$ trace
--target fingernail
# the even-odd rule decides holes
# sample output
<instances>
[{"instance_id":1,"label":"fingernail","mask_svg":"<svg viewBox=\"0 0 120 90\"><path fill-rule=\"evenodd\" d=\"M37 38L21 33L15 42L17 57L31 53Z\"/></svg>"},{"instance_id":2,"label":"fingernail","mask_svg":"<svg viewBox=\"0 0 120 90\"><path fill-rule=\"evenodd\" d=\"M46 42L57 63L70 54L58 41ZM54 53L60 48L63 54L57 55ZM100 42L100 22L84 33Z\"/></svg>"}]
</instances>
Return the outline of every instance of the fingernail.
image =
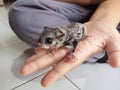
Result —
<instances>
[{"instance_id":1,"label":"fingernail","mask_svg":"<svg viewBox=\"0 0 120 90\"><path fill-rule=\"evenodd\" d=\"M23 66L20 71L22 75L26 75L30 74L28 64L27 66Z\"/></svg>"},{"instance_id":2,"label":"fingernail","mask_svg":"<svg viewBox=\"0 0 120 90\"><path fill-rule=\"evenodd\" d=\"M52 84L52 81L48 80L44 77L43 77L41 81L41 83L42 87L46 87Z\"/></svg>"},{"instance_id":3,"label":"fingernail","mask_svg":"<svg viewBox=\"0 0 120 90\"><path fill-rule=\"evenodd\" d=\"M48 81L45 83L46 82L41 82L42 87L46 87L51 85L52 83Z\"/></svg>"}]
</instances>

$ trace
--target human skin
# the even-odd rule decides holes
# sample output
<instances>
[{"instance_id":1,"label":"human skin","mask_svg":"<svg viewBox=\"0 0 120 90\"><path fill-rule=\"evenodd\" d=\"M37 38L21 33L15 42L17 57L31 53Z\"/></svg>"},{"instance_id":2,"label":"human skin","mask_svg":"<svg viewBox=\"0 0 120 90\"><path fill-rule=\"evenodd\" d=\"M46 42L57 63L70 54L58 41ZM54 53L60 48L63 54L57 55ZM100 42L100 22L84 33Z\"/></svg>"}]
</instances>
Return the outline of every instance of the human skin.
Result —
<instances>
[{"instance_id":1,"label":"human skin","mask_svg":"<svg viewBox=\"0 0 120 90\"><path fill-rule=\"evenodd\" d=\"M100 3L100 4L97 9L88 22L84 23L84 26L85 24L87 31L87 35L91 37L89 37L81 41L76 48L75 52L73 53L77 58L74 63L66 63L64 59L65 55L69 52L69 49L62 47L55 51L55 53L47 53L47 51L46 49L38 48L35 49L36 53L36 54L27 59L25 63L21 69L21 73L24 75L27 75L44 68L50 66L54 64L56 64L43 78L41 81L42 86L47 86L53 83L58 79L70 71L84 62L87 58L96 53L106 50L108 55L108 62L112 67L116 67L120 66L120 57L119 59L120 53L120 35L116 28L120 20L120 14L119 10L120 6L120 0L72 0L74 1L70 0L59 0L62 1L73 3L84 5L96 4ZM82 2L85 1L87 2Z\"/></svg>"}]
</instances>

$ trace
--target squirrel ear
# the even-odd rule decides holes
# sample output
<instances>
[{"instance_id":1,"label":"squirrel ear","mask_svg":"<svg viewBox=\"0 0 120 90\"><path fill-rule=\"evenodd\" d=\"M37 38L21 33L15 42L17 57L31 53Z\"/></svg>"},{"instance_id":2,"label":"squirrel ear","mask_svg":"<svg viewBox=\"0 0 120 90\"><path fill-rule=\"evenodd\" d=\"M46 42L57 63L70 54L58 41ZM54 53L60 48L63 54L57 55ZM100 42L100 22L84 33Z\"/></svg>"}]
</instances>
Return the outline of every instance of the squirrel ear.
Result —
<instances>
[{"instance_id":1,"label":"squirrel ear","mask_svg":"<svg viewBox=\"0 0 120 90\"><path fill-rule=\"evenodd\" d=\"M68 29L64 27L61 27L57 28L56 36L61 37L66 37L67 35L67 30L65 29Z\"/></svg>"},{"instance_id":2,"label":"squirrel ear","mask_svg":"<svg viewBox=\"0 0 120 90\"><path fill-rule=\"evenodd\" d=\"M61 35L61 33L59 29L57 27L54 32L56 36L57 36Z\"/></svg>"},{"instance_id":3,"label":"squirrel ear","mask_svg":"<svg viewBox=\"0 0 120 90\"><path fill-rule=\"evenodd\" d=\"M74 27L76 23L74 22L70 23L67 27L68 28L73 28Z\"/></svg>"},{"instance_id":4,"label":"squirrel ear","mask_svg":"<svg viewBox=\"0 0 120 90\"><path fill-rule=\"evenodd\" d=\"M49 27L48 26L44 26L44 30L49 30Z\"/></svg>"},{"instance_id":5,"label":"squirrel ear","mask_svg":"<svg viewBox=\"0 0 120 90\"><path fill-rule=\"evenodd\" d=\"M83 25L81 23L77 22L73 22L71 23L66 27L71 28L81 27Z\"/></svg>"}]
</instances>

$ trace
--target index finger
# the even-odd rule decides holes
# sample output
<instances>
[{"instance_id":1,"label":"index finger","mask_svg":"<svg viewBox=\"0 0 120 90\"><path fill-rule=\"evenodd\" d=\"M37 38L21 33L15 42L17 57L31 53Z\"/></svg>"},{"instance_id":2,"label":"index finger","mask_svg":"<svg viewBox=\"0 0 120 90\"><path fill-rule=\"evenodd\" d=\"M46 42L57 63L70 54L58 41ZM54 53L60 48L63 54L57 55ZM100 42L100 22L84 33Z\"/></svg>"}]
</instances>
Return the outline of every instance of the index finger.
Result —
<instances>
[{"instance_id":1,"label":"index finger","mask_svg":"<svg viewBox=\"0 0 120 90\"><path fill-rule=\"evenodd\" d=\"M27 75L32 73L41 69L49 66L54 64L55 63L59 61L67 54L69 50L64 48L62 48L58 49L55 53L54 55L54 53L50 53L42 56L31 62L26 64L21 68L21 72L23 75Z\"/></svg>"},{"instance_id":2,"label":"index finger","mask_svg":"<svg viewBox=\"0 0 120 90\"><path fill-rule=\"evenodd\" d=\"M75 62L71 63L67 63L65 59L64 59L58 63L57 63L55 67L54 65L54 68L47 73L43 78L41 82L42 86L47 86L53 83L58 79L64 75L68 72L82 63L90 56L92 55L90 54L92 54L96 51L92 51L92 49L90 49L90 47L88 43L89 42L84 41L86 42L80 42L80 47L76 49L74 53L73 54L77 57L77 61L76 58L73 58Z\"/></svg>"},{"instance_id":3,"label":"index finger","mask_svg":"<svg viewBox=\"0 0 120 90\"><path fill-rule=\"evenodd\" d=\"M38 50L37 53L30 57L25 61L25 64L27 64L33 61L46 54L47 54L47 52L48 50L43 48L39 48L39 52Z\"/></svg>"}]
</instances>

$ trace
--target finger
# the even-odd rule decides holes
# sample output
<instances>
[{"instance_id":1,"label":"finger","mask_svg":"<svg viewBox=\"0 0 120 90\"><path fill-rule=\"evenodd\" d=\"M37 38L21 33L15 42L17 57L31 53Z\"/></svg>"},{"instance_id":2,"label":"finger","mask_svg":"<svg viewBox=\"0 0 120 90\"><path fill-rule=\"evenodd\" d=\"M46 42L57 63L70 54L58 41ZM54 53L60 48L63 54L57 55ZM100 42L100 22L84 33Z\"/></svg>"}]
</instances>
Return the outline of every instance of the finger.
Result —
<instances>
[{"instance_id":1,"label":"finger","mask_svg":"<svg viewBox=\"0 0 120 90\"><path fill-rule=\"evenodd\" d=\"M120 34L118 33L114 34L116 35L111 36L111 37L108 42L107 46L108 60L109 64L113 67L117 67L120 66Z\"/></svg>"},{"instance_id":2,"label":"finger","mask_svg":"<svg viewBox=\"0 0 120 90\"><path fill-rule=\"evenodd\" d=\"M47 50L42 48L39 48L39 52L29 58L25 61L25 64L27 64L31 62L44 55L47 54Z\"/></svg>"},{"instance_id":3,"label":"finger","mask_svg":"<svg viewBox=\"0 0 120 90\"><path fill-rule=\"evenodd\" d=\"M29 63L24 65L21 69L21 73L24 75L27 75L32 73L41 69L49 66L57 62L63 58L67 53L68 52L70 51L66 48L61 48L56 51L54 52L56 53L50 53L40 57L33 61Z\"/></svg>"},{"instance_id":4,"label":"finger","mask_svg":"<svg viewBox=\"0 0 120 90\"><path fill-rule=\"evenodd\" d=\"M82 63L93 53L92 49L90 49L90 44L89 46L88 42L81 42L80 45L81 46L76 49L74 55L78 58L73 58L75 62L71 63L66 63L65 61L67 60L64 59L57 64L56 65L55 67L44 76L41 82L42 86L47 86L53 83L58 79L64 75L68 72ZM80 50L77 50L78 49Z\"/></svg>"},{"instance_id":5,"label":"finger","mask_svg":"<svg viewBox=\"0 0 120 90\"><path fill-rule=\"evenodd\" d=\"M44 48L38 47L37 47L34 49L35 53L39 53L41 50L42 49Z\"/></svg>"},{"instance_id":6,"label":"finger","mask_svg":"<svg viewBox=\"0 0 120 90\"><path fill-rule=\"evenodd\" d=\"M72 69L72 66L69 66L71 65L66 63L62 61L60 62L51 70L45 75L41 81L42 86L44 87L50 85L55 82L55 81L61 77L66 73Z\"/></svg>"}]
</instances>

